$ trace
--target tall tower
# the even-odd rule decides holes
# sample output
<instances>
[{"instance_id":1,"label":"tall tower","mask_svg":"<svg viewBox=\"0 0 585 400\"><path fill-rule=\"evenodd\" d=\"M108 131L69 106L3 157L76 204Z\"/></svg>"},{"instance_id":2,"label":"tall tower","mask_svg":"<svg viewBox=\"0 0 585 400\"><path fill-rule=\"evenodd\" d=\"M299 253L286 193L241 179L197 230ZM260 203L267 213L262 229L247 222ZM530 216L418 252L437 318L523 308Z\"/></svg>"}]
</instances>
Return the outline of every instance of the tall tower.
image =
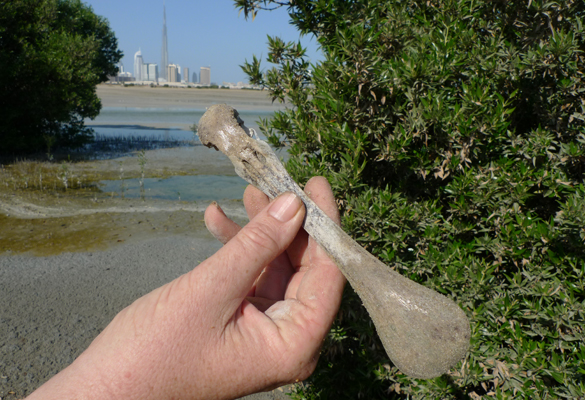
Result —
<instances>
[{"instance_id":1,"label":"tall tower","mask_svg":"<svg viewBox=\"0 0 585 400\"><path fill-rule=\"evenodd\" d=\"M142 81L142 77L143 59L140 48L139 50L136 54L135 52L134 61L134 76L136 81Z\"/></svg>"},{"instance_id":2,"label":"tall tower","mask_svg":"<svg viewBox=\"0 0 585 400\"><path fill-rule=\"evenodd\" d=\"M162 48L161 65L159 70L161 73L160 79L161 78L165 80L168 80L167 70L168 62L168 53L167 38L166 15L166 6L163 2L163 19L162 42Z\"/></svg>"}]
</instances>

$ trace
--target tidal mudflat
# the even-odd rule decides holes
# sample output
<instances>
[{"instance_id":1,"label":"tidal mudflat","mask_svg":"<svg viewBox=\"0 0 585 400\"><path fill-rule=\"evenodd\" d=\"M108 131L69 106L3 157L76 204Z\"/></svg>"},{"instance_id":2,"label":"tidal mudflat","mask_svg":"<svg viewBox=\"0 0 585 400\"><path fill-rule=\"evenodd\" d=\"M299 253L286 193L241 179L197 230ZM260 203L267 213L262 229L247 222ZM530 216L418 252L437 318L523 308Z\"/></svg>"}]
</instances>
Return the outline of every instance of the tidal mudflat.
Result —
<instances>
[{"instance_id":1,"label":"tidal mudflat","mask_svg":"<svg viewBox=\"0 0 585 400\"><path fill-rule=\"evenodd\" d=\"M247 124L259 118L269 118L272 112L283 107L272 104L265 92L224 90L131 88L100 86L98 91L104 107L102 115L89 123L101 137L101 147L66 154L45 154L33 159L4 162L0 168L0 301L3 305L0 313L0 399L18 399L24 397L75 359L118 312L140 296L188 271L219 249L220 245L205 229L202 213L211 201L218 201L228 215L241 224L247 221L241 200L246 183L235 175L231 164L221 153L202 147L190 129L209 105L224 102L244 110ZM281 398L281 391L253 397L259 399Z\"/></svg>"},{"instance_id":2,"label":"tidal mudflat","mask_svg":"<svg viewBox=\"0 0 585 400\"><path fill-rule=\"evenodd\" d=\"M185 210L201 217L206 205L216 200L235 218L245 217L240 200L246 183L237 177L229 160L221 154L203 147L192 130L208 105L225 102L239 106L248 124L257 128L256 121L262 118L269 118L275 110L282 109L283 105L273 104L266 92L210 89L180 89L137 87L124 87L101 85L97 89L103 104L102 114L92 121L85 122L95 130L98 140L85 148L68 153L52 154L48 152L31 160L13 160L0 166L0 254L13 254L31 252L36 255L50 255L65 251L91 249L98 244L104 248L121 242L107 239L120 236L126 224L116 223L125 219L124 214L149 213L151 219L157 219L157 212ZM107 227L96 223L84 234L71 229L75 226L62 218L81 218L87 219L110 212L117 217ZM168 235L184 231L187 227L179 226L177 230L167 227ZM40 218L47 229L41 230L32 227ZM12 227L32 226L29 230Z\"/></svg>"}]
</instances>

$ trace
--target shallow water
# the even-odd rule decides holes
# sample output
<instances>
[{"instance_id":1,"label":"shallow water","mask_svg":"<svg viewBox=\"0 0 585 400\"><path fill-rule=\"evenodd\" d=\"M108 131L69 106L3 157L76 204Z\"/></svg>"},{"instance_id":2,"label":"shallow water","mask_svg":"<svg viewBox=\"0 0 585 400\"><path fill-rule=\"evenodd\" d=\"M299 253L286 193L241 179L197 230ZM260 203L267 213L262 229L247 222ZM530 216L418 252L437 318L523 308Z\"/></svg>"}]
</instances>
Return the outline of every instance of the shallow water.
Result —
<instances>
[{"instance_id":1,"label":"shallow water","mask_svg":"<svg viewBox=\"0 0 585 400\"><path fill-rule=\"evenodd\" d=\"M134 132L138 130L141 131L150 126L154 126L152 129L167 131L174 134L176 130L185 130L192 134L188 127L198 123L200 119L206 110L173 108L124 108L104 107L94 121L88 120L85 121L88 125L93 127L98 133L101 129L120 128L124 128L123 125L134 125ZM247 126L258 130L258 120L272 117L273 111L265 111L261 110L249 111L239 111L240 116L245 122Z\"/></svg>"},{"instance_id":2,"label":"shallow water","mask_svg":"<svg viewBox=\"0 0 585 400\"><path fill-rule=\"evenodd\" d=\"M166 143L174 141L188 142L194 149L177 148L156 151L161 154L173 153L172 160L166 157L167 163L192 163L187 176L176 176L164 179L144 179L144 191L140 186L140 179L130 179L99 182L102 192L126 198L142 198L167 200L198 201L228 200L241 199L247 183L242 179L234 175L231 163L222 153L201 146L199 139L188 127L198 122L206 110L149 108L109 108L105 107L95 120L92 126L98 135L105 138L150 139L156 149L156 142ZM257 122L259 118L271 118L273 111L240 111L242 118L248 127L255 129L261 138ZM147 163L154 161L151 154Z\"/></svg>"},{"instance_id":3,"label":"shallow water","mask_svg":"<svg viewBox=\"0 0 585 400\"><path fill-rule=\"evenodd\" d=\"M204 175L195 175L193 176L175 176L163 179L149 178L144 179L144 189L141 191L140 179L132 179L100 182L100 189L105 193L110 193L114 196L129 198L144 198L152 200L171 200L208 202L222 200L240 200L248 183L238 176Z\"/></svg>"},{"instance_id":4,"label":"shallow water","mask_svg":"<svg viewBox=\"0 0 585 400\"><path fill-rule=\"evenodd\" d=\"M173 108L123 108L105 107L94 121L86 119L85 123L95 131L95 141L85 146L79 153L85 155L86 159L111 159L142 150L154 150L175 147L200 145L199 139L192 129L199 121L206 110ZM258 125L260 119L270 119L275 111L261 110L243 111L239 113L248 127L254 129L261 139L267 139L260 132Z\"/></svg>"},{"instance_id":5,"label":"shallow water","mask_svg":"<svg viewBox=\"0 0 585 400\"><path fill-rule=\"evenodd\" d=\"M124 138L128 140L137 139L142 139L154 141L189 141L198 140L196 135L194 132L176 128L166 129L168 128L159 128L136 125L100 125L96 126L92 126L97 140L104 139Z\"/></svg>"}]
</instances>

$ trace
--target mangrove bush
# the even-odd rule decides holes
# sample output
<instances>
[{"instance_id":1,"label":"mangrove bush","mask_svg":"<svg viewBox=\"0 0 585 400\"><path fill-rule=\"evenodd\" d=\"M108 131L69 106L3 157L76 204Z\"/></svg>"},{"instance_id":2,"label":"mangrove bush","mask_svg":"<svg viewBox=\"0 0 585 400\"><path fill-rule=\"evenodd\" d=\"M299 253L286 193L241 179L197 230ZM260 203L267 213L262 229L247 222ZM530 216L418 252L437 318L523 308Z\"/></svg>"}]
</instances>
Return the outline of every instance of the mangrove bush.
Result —
<instances>
[{"instance_id":1,"label":"mangrove bush","mask_svg":"<svg viewBox=\"0 0 585 400\"><path fill-rule=\"evenodd\" d=\"M479 399L576 399L585 397L585 138L585 1L413 0L335 0L267 1L235 0L246 16L255 16L259 10L286 6L292 23L302 34L315 36L323 53L323 61L310 65L301 45L270 36L268 59L274 65L265 71L256 57L242 66L252 83L267 86L274 100L292 105L260 126L275 147L284 147L291 156L286 168L301 183L317 173L330 179L342 210L344 229L381 260L404 275L454 299L468 315L473 330L469 355L447 374L432 380L414 380L400 373L387 358L367 314L351 288L347 288L339 315L325 344L315 374L297 390L296 398L315 399Z\"/></svg>"},{"instance_id":2,"label":"mangrove bush","mask_svg":"<svg viewBox=\"0 0 585 400\"><path fill-rule=\"evenodd\" d=\"M83 124L84 118L95 118L102 107L96 93L95 86L117 72L117 65L123 54L117 48L117 40L105 19L94 14L92 8L78 0L0 0L0 154L11 154L44 150L50 153L53 146L76 146L90 139L92 132Z\"/></svg>"}]
</instances>

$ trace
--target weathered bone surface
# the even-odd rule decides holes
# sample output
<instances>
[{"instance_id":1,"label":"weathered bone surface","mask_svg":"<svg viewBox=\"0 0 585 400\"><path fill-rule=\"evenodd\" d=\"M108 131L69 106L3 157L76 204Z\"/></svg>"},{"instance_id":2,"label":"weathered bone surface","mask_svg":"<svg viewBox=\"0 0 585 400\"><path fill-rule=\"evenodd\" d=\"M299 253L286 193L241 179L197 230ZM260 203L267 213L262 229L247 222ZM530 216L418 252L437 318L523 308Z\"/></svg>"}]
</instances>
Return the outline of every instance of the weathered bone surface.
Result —
<instances>
[{"instance_id":1,"label":"weathered bone surface","mask_svg":"<svg viewBox=\"0 0 585 400\"><path fill-rule=\"evenodd\" d=\"M292 179L267 143L253 138L250 131L239 117L237 111L224 104L211 106L199 121L198 134L203 144L221 151L229 157L240 176L272 198L286 191L292 191L301 198L306 207L306 219L303 227L328 253L359 295L368 311L389 357L402 372L416 378L432 378L445 373L464 357L469 346L470 326L465 314L453 301L400 275L381 262L360 246L318 208Z\"/></svg>"}]
</instances>

